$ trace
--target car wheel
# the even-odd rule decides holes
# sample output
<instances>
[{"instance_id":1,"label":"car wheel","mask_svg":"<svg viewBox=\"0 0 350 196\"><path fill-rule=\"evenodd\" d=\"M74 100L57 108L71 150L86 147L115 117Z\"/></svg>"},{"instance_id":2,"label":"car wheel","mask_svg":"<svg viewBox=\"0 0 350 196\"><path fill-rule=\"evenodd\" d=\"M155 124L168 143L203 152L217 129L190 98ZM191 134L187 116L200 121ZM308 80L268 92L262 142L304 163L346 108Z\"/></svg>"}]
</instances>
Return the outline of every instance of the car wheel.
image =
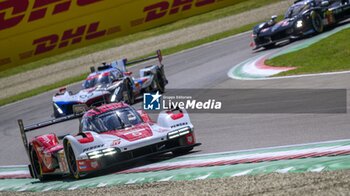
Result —
<instances>
[{"instance_id":1,"label":"car wheel","mask_svg":"<svg viewBox=\"0 0 350 196\"><path fill-rule=\"evenodd\" d=\"M47 180L47 176L44 175L42 171L42 166L39 160L37 153L34 148L31 148L30 154L31 162L33 169L34 175L41 181L45 181Z\"/></svg>"},{"instance_id":2,"label":"car wheel","mask_svg":"<svg viewBox=\"0 0 350 196\"><path fill-rule=\"evenodd\" d=\"M124 101L130 105L134 104L135 100L135 97L134 96L132 87L129 81L127 81L125 85L124 84L125 89L123 93Z\"/></svg>"},{"instance_id":3,"label":"car wheel","mask_svg":"<svg viewBox=\"0 0 350 196\"><path fill-rule=\"evenodd\" d=\"M156 76L154 80L155 82L156 88L160 93L164 93L165 91L165 82L160 71L157 71Z\"/></svg>"},{"instance_id":4,"label":"car wheel","mask_svg":"<svg viewBox=\"0 0 350 196\"><path fill-rule=\"evenodd\" d=\"M193 147L189 147L191 148L182 148L172 151L172 154L176 156L184 155L188 153L192 150L193 150Z\"/></svg>"},{"instance_id":5,"label":"car wheel","mask_svg":"<svg viewBox=\"0 0 350 196\"><path fill-rule=\"evenodd\" d=\"M322 33L324 29L324 27L322 19L319 13L318 13L314 11L313 10L310 14L311 18L312 27L315 32L318 33Z\"/></svg>"},{"instance_id":6,"label":"car wheel","mask_svg":"<svg viewBox=\"0 0 350 196\"><path fill-rule=\"evenodd\" d=\"M61 117L56 107L53 105L53 114L54 118L58 118Z\"/></svg>"},{"instance_id":7,"label":"car wheel","mask_svg":"<svg viewBox=\"0 0 350 196\"><path fill-rule=\"evenodd\" d=\"M264 48L267 49L271 49L275 47L276 45L276 43L270 43L272 44L265 45Z\"/></svg>"},{"instance_id":8,"label":"car wheel","mask_svg":"<svg viewBox=\"0 0 350 196\"><path fill-rule=\"evenodd\" d=\"M75 156L73 149L69 141L68 141L65 146L65 149L66 157L69 169L71 174L75 179L79 179L80 178L80 174L78 168Z\"/></svg>"}]
</instances>

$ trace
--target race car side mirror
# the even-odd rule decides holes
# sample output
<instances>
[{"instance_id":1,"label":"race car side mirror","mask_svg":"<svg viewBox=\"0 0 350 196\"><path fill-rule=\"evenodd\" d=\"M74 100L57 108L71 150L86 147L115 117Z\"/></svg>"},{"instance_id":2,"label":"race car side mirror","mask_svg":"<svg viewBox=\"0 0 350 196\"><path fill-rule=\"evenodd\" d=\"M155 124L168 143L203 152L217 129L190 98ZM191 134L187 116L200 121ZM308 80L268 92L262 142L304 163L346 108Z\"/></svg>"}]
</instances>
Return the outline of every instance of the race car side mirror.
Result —
<instances>
[{"instance_id":1,"label":"race car side mirror","mask_svg":"<svg viewBox=\"0 0 350 196\"><path fill-rule=\"evenodd\" d=\"M329 1L325 0L326 1L322 1L321 4L322 7L328 7L329 5Z\"/></svg>"},{"instance_id":2,"label":"race car side mirror","mask_svg":"<svg viewBox=\"0 0 350 196\"><path fill-rule=\"evenodd\" d=\"M152 122L154 122L152 120L146 112L142 110L137 110L137 111L140 115L142 119L145 123Z\"/></svg>"},{"instance_id":3,"label":"race car side mirror","mask_svg":"<svg viewBox=\"0 0 350 196\"><path fill-rule=\"evenodd\" d=\"M272 17L271 15L271 20L274 21L277 19L277 15L273 15Z\"/></svg>"},{"instance_id":4,"label":"race car side mirror","mask_svg":"<svg viewBox=\"0 0 350 196\"><path fill-rule=\"evenodd\" d=\"M124 72L124 75L131 76L133 73L134 72Z\"/></svg>"},{"instance_id":5,"label":"race car side mirror","mask_svg":"<svg viewBox=\"0 0 350 196\"><path fill-rule=\"evenodd\" d=\"M96 72L95 71L95 67L91 66L93 67L90 67L91 74L92 73Z\"/></svg>"},{"instance_id":6,"label":"race car side mirror","mask_svg":"<svg viewBox=\"0 0 350 196\"><path fill-rule=\"evenodd\" d=\"M66 87L63 87L58 90L60 94L64 94L66 91Z\"/></svg>"}]
</instances>

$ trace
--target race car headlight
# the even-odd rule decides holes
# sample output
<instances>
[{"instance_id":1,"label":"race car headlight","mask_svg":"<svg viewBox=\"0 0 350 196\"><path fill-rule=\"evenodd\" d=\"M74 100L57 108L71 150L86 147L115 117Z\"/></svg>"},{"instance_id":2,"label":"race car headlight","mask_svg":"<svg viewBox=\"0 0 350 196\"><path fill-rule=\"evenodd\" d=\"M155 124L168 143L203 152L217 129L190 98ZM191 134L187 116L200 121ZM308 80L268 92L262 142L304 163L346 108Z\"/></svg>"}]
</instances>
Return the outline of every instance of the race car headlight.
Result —
<instances>
[{"instance_id":1,"label":"race car headlight","mask_svg":"<svg viewBox=\"0 0 350 196\"><path fill-rule=\"evenodd\" d=\"M95 151L93 152L87 153L87 154L90 160L91 159L96 159L102 157L100 156L104 156L103 155L101 151Z\"/></svg>"},{"instance_id":2,"label":"race car headlight","mask_svg":"<svg viewBox=\"0 0 350 196\"><path fill-rule=\"evenodd\" d=\"M95 151L88 153L87 154L90 160L91 159L95 159L99 158L103 156L113 155L113 154L117 153L117 150L114 148L108 148L106 149Z\"/></svg>"},{"instance_id":3,"label":"race car headlight","mask_svg":"<svg viewBox=\"0 0 350 196\"><path fill-rule=\"evenodd\" d=\"M301 20L297 21L296 27L299 28L301 28L303 26L303 22L304 21Z\"/></svg>"},{"instance_id":4,"label":"race car headlight","mask_svg":"<svg viewBox=\"0 0 350 196\"><path fill-rule=\"evenodd\" d=\"M111 97L111 102L115 102L117 96L120 90L120 87L117 87L114 92L112 96Z\"/></svg>"},{"instance_id":5,"label":"race car headlight","mask_svg":"<svg viewBox=\"0 0 350 196\"><path fill-rule=\"evenodd\" d=\"M100 151L95 151L87 154L90 156L93 156L101 154Z\"/></svg>"},{"instance_id":6,"label":"race car headlight","mask_svg":"<svg viewBox=\"0 0 350 196\"><path fill-rule=\"evenodd\" d=\"M105 153L104 152L104 156L112 155L116 153L116 151L113 151Z\"/></svg>"},{"instance_id":7,"label":"race car headlight","mask_svg":"<svg viewBox=\"0 0 350 196\"><path fill-rule=\"evenodd\" d=\"M116 96L114 93L111 97L111 102L115 102Z\"/></svg>"},{"instance_id":8,"label":"race car headlight","mask_svg":"<svg viewBox=\"0 0 350 196\"><path fill-rule=\"evenodd\" d=\"M60 114L63 114L63 112L61 108L55 103L54 102L54 106Z\"/></svg>"},{"instance_id":9,"label":"race car headlight","mask_svg":"<svg viewBox=\"0 0 350 196\"><path fill-rule=\"evenodd\" d=\"M185 127L187 128L184 128L174 131L168 133L168 139L173 139L187 134L190 133L191 129L189 127Z\"/></svg>"},{"instance_id":10,"label":"race car headlight","mask_svg":"<svg viewBox=\"0 0 350 196\"><path fill-rule=\"evenodd\" d=\"M108 148L103 150L102 151L103 155L106 156L115 154L117 152L115 148Z\"/></svg>"},{"instance_id":11,"label":"race car headlight","mask_svg":"<svg viewBox=\"0 0 350 196\"><path fill-rule=\"evenodd\" d=\"M92 159L96 159L99 158L103 156L102 154L97 154L99 155L94 155L88 158Z\"/></svg>"}]
</instances>

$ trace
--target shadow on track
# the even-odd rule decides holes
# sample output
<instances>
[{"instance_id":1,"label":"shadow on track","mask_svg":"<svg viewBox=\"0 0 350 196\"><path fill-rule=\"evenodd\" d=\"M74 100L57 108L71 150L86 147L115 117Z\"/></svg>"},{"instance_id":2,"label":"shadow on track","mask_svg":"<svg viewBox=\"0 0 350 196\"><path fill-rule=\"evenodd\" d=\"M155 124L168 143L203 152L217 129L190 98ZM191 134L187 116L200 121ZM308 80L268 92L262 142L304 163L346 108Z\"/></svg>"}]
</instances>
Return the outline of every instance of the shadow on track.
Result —
<instances>
[{"instance_id":1,"label":"shadow on track","mask_svg":"<svg viewBox=\"0 0 350 196\"><path fill-rule=\"evenodd\" d=\"M186 154L180 155L173 155L172 153L168 153L159 155L151 156L146 158L133 160L128 162L128 161L118 165L119 164L111 165L111 166L98 171L93 172L84 177L80 179L75 179L69 175L65 176L59 175L55 175L49 176L46 181L42 182L38 180L38 181L33 182L30 184L42 184L54 182L78 182L79 180L90 179L107 175L116 174L117 176L118 172L121 172L135 168L152 164L156 163L160 163L164 161L170 160L185 155L187 155L199 152L194 150Z\"/></svg>"}]
</instances>

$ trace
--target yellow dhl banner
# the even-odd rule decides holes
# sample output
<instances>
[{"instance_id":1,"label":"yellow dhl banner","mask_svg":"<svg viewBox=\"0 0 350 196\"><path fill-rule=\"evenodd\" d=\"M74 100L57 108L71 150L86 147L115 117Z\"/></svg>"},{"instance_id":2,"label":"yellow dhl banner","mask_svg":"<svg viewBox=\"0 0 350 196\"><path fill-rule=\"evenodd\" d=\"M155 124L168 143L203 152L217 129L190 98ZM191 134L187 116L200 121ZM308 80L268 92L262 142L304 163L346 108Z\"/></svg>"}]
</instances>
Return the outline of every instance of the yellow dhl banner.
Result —
<instances>
[{"instance_id":1,"label":"yellow dhl banner","mask_svg":"<svg viewBox=\"0 0 350 196\"><path fill-rule=\"evenodd\" d=\"M15 66L30 62L67 51L110 39L151 28L187 17L220 8L243 1L244 0L0 0L0 71Z\"/></svg>"}]
</instances>

